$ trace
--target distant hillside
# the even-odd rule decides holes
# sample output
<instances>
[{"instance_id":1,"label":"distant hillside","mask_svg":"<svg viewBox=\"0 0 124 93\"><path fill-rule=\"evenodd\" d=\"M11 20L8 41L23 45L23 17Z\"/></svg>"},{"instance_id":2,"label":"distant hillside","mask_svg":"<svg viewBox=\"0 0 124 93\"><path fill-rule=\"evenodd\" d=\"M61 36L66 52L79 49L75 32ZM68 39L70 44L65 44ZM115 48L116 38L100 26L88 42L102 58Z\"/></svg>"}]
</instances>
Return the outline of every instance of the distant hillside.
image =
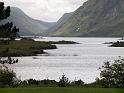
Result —
<instances>
[{"instance_id":1,"label":"distant hillside","mask_svg":"<svg viewBox=\"0 0 124 93\"><path fill-rule=\"evenodd\" d=\"M71 13L66 13L59 19L55 25L53 25L50 29L49 28L47 32L47 36L51 35L54 31L54 34L56 30L57 31L60 27L61 29L62 24L63 26L65 22L66 23L71 16L72 16L73 12Z\"/></svg>"},{"instance_id":2,"label":"distant hillside","mask_svg":"<svg viewBox=\"0 0 124 93\"><path fill-rule=\"evenodd\" d=\"M54 23L50 23L37 20L33 19L26 15L23 11L18 8L14 7L11 7L11 13L10 17L9 17L1 22L0 23L1 24L8 22L14 22L12 23L20 29L20 30L19 34L22 35L34 35L35 34L44 35L44 34L46 31L47 30L52 26L54 25Z\"/></svg>"},{"instance_id":3,"label":"distant hillside","mask_svg":"<svg viewBox=\"0 0 124 93\"><path fill-rule=\"evenodd\" d=\"M124 36L124 0L89 0L82 5L84 6L82 6L74 12L72 16L58 29L51 34L51 36L86 36L97 37L101 37L106 36L104 37L119 36Z\"/></svg>"}]
</instances>

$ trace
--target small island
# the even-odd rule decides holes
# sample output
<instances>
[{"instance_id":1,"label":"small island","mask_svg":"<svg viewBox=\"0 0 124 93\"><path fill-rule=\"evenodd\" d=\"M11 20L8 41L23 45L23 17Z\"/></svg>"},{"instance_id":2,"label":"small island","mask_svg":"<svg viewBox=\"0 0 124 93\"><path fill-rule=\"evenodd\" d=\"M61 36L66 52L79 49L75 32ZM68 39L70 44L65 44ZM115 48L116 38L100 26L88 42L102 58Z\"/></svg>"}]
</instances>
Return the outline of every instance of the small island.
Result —
<instances>
[{"instance_id":1,"label":"small island","mask_svg":"<svg viewBox=\"0 0 124 93\"><path fill-rule=\"evenodd\" d=\"M52 44L79 44L79 43L72 41L67 41L63 40L61 41L51 41L45 42L43 43Z\"/></svg>"},{"instance_id":2,"label":"small island","mask_svg":"<svg viewBox=\"0 0 124 93\"><path fill-rule=\"evenodd\" d=\"M112 43L111 47L124 47L124 41L118 41L113 43Z\"/></svg>"},{"instance_id":3,"label":"small island","mask_svg":"<svg viewBox=\"0 0 124 93\"><path fill-rule=\"evenodd\" d=\"M46 54L44 51L44 50L49 49L57 49L57 46L54 44L79 44L79 43L72 41L63 41L65 40L59 41L47 41L49 42L45 41L36 41L30 38L22 38L19 40L14 40L7 42L9 41L3 40L4 41L0 40L0 56L5 57L9 56L14 57L30 56L37 56L39 54Z\"/></svg>"},{"instance_id":4,"label":"small island","mask_svg":"<svg viewBox=\"0 0 124 93\"><path fill-rule=\"evenodd\" d=\"M114 42L104 42L106 43L102 43L105 44L112 44Z\"/></svg>"},{"instance_id":5,"label":"small island","mask_svg":"<svg viewBox=\"0 0 124 93\"><path fill-rule=\"evenodd\" d=\"M42 50L47 49L57 49L56 45L52 45L44 42L38 41L34 41L33 39L23 38L21 40L17 40L9 41L9 43L6 41L0 41L0 56L5 57L9 56L14 57L29 56L36 56L38 54L42 54L45 52Z\"/></svg>"}]
</instances>

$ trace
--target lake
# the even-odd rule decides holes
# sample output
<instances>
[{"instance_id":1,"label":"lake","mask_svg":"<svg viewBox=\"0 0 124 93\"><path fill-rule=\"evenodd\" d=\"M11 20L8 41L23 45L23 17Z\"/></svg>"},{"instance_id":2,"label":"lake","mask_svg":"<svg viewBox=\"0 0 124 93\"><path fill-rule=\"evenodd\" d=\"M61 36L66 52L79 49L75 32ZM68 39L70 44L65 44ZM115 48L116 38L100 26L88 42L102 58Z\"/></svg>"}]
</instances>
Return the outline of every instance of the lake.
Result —
<instances>
[{"instance_id":1,"label":"lake","mask_svg":"<svg viewBox=\"0 0 124 93\"><path fill-rule=\"evenodd\" d=\"M44 55L40 56L41 55L34 57L18 57L20 63L12 65L11 67L16 73L18 77L22 80L28 79L31 78L39 80L44 79L53 79L58 81L60 77L64 74L70 79L68 80L75 80L82 79L84 82L89 83L94 82L96 77L99 77L99 72L100 74L99 67L101 67L105 61L112 61L119 58L117 57L120 56L124 57L124 48L120 47L109 47L110 44L104 44L102 43L109 42L113 42L119 40L119 38L75 38L55 37L46 37L43 39L34 39L37 41L56 41L63 40L74 41L79 43L81 44L73 44L67 45L65 44L61 45L57 45L58 49L50 50L46 50L44 51L48 53L48 55Z\"/></svg>"}]
</instances>

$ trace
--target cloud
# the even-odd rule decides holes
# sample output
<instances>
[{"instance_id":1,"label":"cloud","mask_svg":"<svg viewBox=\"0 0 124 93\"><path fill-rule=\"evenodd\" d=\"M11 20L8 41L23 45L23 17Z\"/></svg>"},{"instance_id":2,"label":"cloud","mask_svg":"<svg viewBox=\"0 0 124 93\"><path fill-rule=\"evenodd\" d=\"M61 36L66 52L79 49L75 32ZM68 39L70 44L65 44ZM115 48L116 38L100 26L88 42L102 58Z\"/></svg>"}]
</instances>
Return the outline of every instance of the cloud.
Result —
<instances>
[{"instance_id":1,"label":"cloud","mask_svg":"<svg viewBox=\"0 0 124 93\"><path fill-rule=\"evenodd\" d=\"M85 0L2 0L6 3L4 4L7 5L18 7L20 8L27 14L31 17L33 17L33 18L42 20L47 21L56 21L65 13L71 12L77 9L78 7L82 5L84 1L87 1Z\"/></svg>"}]
</instances>

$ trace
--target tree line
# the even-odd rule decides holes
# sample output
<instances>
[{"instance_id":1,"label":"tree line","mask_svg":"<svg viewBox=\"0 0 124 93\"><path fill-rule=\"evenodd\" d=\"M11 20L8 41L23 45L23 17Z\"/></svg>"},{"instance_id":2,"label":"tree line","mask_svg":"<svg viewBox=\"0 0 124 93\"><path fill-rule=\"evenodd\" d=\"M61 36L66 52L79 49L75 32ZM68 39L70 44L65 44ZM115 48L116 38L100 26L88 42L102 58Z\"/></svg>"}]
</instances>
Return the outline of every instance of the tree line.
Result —
<instances>
[{"instance_id":1,"label":"tree line","mask_svg":"<svg viewBox=\"0 0 124 93\"><path fill-rule=\"evenodd\" d=\"M15 73L11 70L7 68L7 67L3 65L4 66L0 66L0 87L14 87L12 86L16 87L21 86L23 87L34 86L55 87L68 87L72 86L81 87L94 87L111 88L124 88L124 60L123 58L119 58L119 59L114 61L113 63L107 62L105 62L103 66L100 68L101 72L100 74L100 78L97 78L96 81L90 84L87 84L85 83L81 80L74 81L70 81L65 75L62 75L62 76L58 82L54 80L44 79L46 80L39 80L31 79L22 81L17 78ZM11 63L9 64L13 64L17 62L19 60L7 59L6 64L9 62ZM0 60L0 64L2 62L1 58Z\"/></svg>"}]
</instances>

